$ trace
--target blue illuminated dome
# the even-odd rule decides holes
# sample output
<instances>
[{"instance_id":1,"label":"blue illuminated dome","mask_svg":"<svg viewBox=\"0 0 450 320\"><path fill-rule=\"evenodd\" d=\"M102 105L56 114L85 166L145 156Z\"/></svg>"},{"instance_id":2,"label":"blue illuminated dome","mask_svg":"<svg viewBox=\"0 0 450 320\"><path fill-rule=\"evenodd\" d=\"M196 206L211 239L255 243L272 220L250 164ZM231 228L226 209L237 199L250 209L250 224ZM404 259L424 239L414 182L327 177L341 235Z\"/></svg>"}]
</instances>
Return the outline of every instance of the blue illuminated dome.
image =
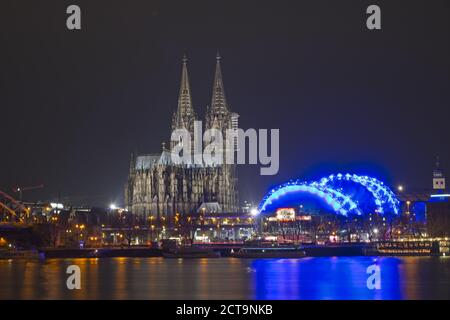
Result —
<instances>
[{"instance_id":1,"label":"blue illuminated dome","mask_svg":"<svg viewBox=\"0 0 450 320\"><path fill-rule=\"evenodd\" d=\"M383 182L371 177L352 174L340 174L330 175L315 181L309 182L298 180L288 182L280 185L272 189L265 195L258 208L260 212L264 212L280 201L290 196L302 193L312 194L328 205L336 213L345 216L349 214L355 214L359 215L374 212L382 214L389 213L398 214L399 210L399 202L394 193Z\"/></svg>"}]
</instances>

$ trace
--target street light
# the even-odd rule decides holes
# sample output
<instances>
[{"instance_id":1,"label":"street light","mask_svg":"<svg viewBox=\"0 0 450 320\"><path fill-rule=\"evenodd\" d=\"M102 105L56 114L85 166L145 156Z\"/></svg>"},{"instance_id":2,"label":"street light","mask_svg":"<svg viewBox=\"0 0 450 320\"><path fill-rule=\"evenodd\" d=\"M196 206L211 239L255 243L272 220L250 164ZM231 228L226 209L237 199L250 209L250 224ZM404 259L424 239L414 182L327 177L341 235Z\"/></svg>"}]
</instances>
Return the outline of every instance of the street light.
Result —
<instances>
[{"instance_id":1,"label":"street light","mask_svg":"<svg viewBox=\"0 0 450 320\"><path fill-rule=\"evenodd\" d=\"M399 190L397 191L401 191L400 192L404 190L402 189L404 189L402 185L399 185L397 189Z\"/></svg>"},{"instance_id":2,"label":"street light","mask_svg":"<svg viewBox=\"0 0 450 320\"><path fill-rule=\"evenodd\" d=\"M258 215L259 212L258 211L256 208L252 208L250 212L252 216L254 216Z\"/></svg>"}]
</instances>

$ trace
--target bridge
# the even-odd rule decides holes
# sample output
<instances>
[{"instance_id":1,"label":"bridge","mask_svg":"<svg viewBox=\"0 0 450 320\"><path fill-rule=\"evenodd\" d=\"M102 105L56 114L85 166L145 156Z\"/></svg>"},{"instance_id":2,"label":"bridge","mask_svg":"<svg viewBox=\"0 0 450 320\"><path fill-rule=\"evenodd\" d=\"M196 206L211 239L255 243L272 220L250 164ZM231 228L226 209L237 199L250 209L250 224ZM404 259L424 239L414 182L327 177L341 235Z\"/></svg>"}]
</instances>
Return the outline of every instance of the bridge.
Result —
<instances>
[{"instance_id":1,"label":"bridge","mask_svg":"<svg viewBox=\"0 0 450 320\"><path fill-rule=\"evenodd\" d=\"M20 202L18 201L8 194L0 190L0 223L5 223L20 224L27 223L30 218L30 210Z\"/></svg>"},{"instance_id":2,"label":"bridge","mask_svg":"<svg viewBox=\"0 0 450 320\"><path fill-rule=\"evenodd\" d=\"M0 237L5 239L9 242L13 242L19 245L25 245L30 242L31 239L37 237L32 233L30 210L19 201L18 201L8 194L0 190Z\"/></svg>"}]
</instances>

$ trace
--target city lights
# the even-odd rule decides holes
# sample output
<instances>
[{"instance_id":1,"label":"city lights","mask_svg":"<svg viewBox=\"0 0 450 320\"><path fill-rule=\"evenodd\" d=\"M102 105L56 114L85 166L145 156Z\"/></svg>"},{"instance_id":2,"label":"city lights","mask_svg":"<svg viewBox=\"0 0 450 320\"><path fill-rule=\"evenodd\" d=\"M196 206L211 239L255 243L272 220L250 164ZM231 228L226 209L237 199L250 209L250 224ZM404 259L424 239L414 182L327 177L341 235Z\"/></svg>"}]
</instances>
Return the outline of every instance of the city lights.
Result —
<instances>
[{"instance_id":1,"label":"city lights","mask_svg":"<svg viewBox=\"0 0 450 320\"><path fill-rule=\"evenodd\" d=\"M162 1L73 1L27 1L0 1L2 32L0 96L3 136L0 187L0 300L80 300L61 312L55 308L5 306L3 312L18 315L26 309L45 317L73 315L108 318L108 313L130 317L140 314L134 304L130 309L116 300L145 300L142 315L167 318L299 318L311 314L328 318L340 315L367 316L346 303L342 313L335 302L328 307L315 303L309 313L305 300L372 301L367 314L391 316L373 304L381 300L450 300L450 145L448 141L450 88L450 50L449 5L443 1L415 4L404 1L380 1L351 5L330 0L241 3L222 1L179 1L169 5ZM431 318L434 307L415 304L400 307L400 316L406 318L411 308L423 308ZM80 301L115 301L81 311Z\"/></svg>"},{"instance_id":2,"label":"city lights","mask_svg":"<svg viewBox=\"0 0 450 320\"><path fill-rule=\"evenodd\" d=\"M442 197L443 198L450 197L450 194L433 194L429 196L432 198L438 198Z\"/></svg>"}]
</instances>

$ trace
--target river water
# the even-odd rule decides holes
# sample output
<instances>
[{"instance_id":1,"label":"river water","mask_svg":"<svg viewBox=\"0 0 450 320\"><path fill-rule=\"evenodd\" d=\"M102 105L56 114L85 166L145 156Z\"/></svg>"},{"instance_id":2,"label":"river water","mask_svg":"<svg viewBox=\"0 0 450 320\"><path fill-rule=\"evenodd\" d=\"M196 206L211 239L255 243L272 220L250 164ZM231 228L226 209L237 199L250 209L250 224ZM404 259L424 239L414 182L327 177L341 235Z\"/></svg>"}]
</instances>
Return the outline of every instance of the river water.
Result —
<instances>
[{"instance_id":1,"label":"river water","mask_svg":"<svg viewBox=\"0 0 450 320\"><path fill-rule=\"evenodd\" d=\"M29 260L0 260L0 299L450 299L450 258L439 257L308 257L301 259L239 259L235 258L201 259L127 258ZM81 268L81 290L68 290L66 284L67 277L66 268L74 264ZM380 289L367 289L367 268L374 263L380 267Z\"/></svg>"}]
</instances>

